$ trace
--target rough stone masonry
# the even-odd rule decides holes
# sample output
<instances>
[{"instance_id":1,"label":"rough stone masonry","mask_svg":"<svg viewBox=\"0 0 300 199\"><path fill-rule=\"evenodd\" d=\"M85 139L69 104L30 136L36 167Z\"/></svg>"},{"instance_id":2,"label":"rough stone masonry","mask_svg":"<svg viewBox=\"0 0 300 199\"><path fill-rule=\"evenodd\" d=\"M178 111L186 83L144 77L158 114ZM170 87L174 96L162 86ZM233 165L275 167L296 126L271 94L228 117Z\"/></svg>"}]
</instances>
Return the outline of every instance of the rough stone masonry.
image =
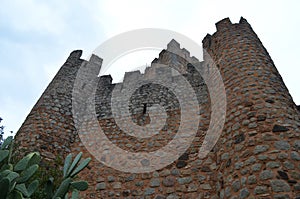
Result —
<instances>
[{"instance_id":1,"label":"rough stone masonry","mask_svg":"<svg viewBox=\"0 0 300 199\"><path fill-rule=\"evenodd\" d=\"M98 78L98 86L95 99L98 122L109 140L122 149L133 152L158 150L173 139L180 125L181 111L179 102L174 93L164 86L149 83L142 86L134 92L129 101L129 110L135 123L142 126L152 122L147 110L157 104L165 108L166 114L166 122L162 129L155 135L149 138L137 138L128 134L118 127L111 111L111 99L113 90L129 87L132 81L146 82L157 75L162 75L170 85L176 83L178 76L174 75L168 67L159 67L159 64L170 65L175 64L195 91L198 102L201 108L198 113L201 117L196 136L190 146L176 161L162 169L152 172L140 174L122 172L106 166L94 158L89 168L84 170L80 177L89 181L89 189L84 194L83 198L154 198L158 199L193 198L287 198L300 198L300 130L299 107L296 106L270 56L248 22L243 17L236 25L226 18L216 23L217 31L212 35L207 34L203 40L203 47L213 59L221 74L225 87L227 99L226 121L221 135L216 145L205 158L200 159L197 154L209 125L211 117L211 100L207 86L195 68L202 70L208 70L210 66L205 63L205 53L203 62L199 62L195 57L190 57L189 52L182 48L174 39L169 43L166 49L161 52L144 74L137 71L126 73L123 83L113 84L111 76L103 76ZM94 54L89 61L80 59L82 51L78 50L71 53L67 60L49 85L33 108L16 135L18 150L22 149L39 151L45 160L54 160L57 156L64 157L69 153L77 153L82 150L85 156L92 156L82 143L74 124L72 112L72 91L77 72L82 64L89 64L100 68L101 59Z\"/></svg>"}]
</instances>

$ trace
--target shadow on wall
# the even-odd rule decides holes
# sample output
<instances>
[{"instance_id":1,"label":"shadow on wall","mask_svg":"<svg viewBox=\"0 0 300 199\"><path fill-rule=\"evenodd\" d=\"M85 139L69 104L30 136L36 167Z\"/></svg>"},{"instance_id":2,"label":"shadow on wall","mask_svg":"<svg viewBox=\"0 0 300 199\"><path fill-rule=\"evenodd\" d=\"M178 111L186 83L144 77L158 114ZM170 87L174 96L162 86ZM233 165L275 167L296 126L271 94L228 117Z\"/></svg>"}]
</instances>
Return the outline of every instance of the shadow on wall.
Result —
<instances>
[{"instance_id":1,"label":"shadow on wall","mask_svg":"<svg viewBox=\"0 0 300 199\"><path fill-rule=\"evenodd\" d=\"M297 108L300 113L300 105L297 105Z\"/></svg>"}]
</instances>

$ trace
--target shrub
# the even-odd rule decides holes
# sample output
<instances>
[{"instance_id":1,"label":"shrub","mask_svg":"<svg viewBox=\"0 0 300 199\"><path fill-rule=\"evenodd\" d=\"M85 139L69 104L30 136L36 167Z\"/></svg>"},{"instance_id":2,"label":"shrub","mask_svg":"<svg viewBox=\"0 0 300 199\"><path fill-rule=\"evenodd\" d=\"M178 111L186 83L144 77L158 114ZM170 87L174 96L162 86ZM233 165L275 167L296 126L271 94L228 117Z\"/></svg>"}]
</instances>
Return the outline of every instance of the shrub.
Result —
<instances>
[{"instance_id":1,"label":"shrub","mask_svg":"<svg viewBox=\"0 0 300 199\"><path fill-rule=\"evenodd\" d=\"M35 175L38 171L41 158L39 152L34 152L30 153L14 164L11 161L12 155L13 141L13 137L9 136L2 144L0 150L0 199L15 199L30 198L38 189L41 179L37 178L38 175ZM81 172L88 165L92 158L85 159L80 162L83 153L79 153L72 161L72 154L69 154L66 158L64 162L63 173L63 177L60 183L56 188L54 185L54 180L53 176L48 179L44 188L42 188L43 195L45 195L47 199L51 199L68 198L68 193L71 192L71 198L74 199L79 197L79 191L85 191L88 187L88 183L85 181L76 181L74 180L79 172Z\"/></svg>"}]
</instances>

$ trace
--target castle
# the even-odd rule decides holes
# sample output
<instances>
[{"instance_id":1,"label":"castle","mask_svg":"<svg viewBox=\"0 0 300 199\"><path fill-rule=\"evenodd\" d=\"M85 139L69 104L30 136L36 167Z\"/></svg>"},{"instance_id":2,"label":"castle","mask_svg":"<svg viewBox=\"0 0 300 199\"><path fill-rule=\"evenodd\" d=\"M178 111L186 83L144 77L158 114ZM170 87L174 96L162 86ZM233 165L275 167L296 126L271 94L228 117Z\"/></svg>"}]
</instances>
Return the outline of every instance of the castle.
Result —
<instances>
[{"instance_id":1,"label":"castle","mask_svg":"<svg viewBox=\"0 0 300 199\"><path fill-rule=\"evenodd\" d=\"M92 163L81 174L81 178L89 182L89 190L84 193L84 198L154 198L158 199L197 198L300 198L300 114L270 56L248 22L243 17L236 25L226 18L216 23L217 31L212 35L208 35L203 39L204 61L200 62L192 56L173 39L146 70L143 75L138 71L125 73L123 83L113 84L110 75L93 78L98 86L95 92L94 105L97 121L106 137L115 146L130 153L155 152L171 142L181 130L186 133L195 130L195 134L187 147L182 149L182 153L172 150L177 160L171 161L166 157L167 165L156 170L134 172L118 170L103 163L94 157ZM64 157L69 153L83 152L85 157L96 156L90 151L101 146L103 141L95 135L88 137L81 137L75 119L86 121L72 112L74 87L81 65L88 72L86 78L100 70L102 59L93 54L89 61L81 59L81 50L73 51L33 108L16 135L17 147L25 149L39 151L45 160L54 160L57 156ZM204 144L206 133L213 121L217 124L221 124L223 119L224 124L220 136L208 141L216 143L203 158L199 156L199 148ZM201 71L214 81L216 77L213 73L208 56L212 59L222 78L225 90L215 93L211 91ZM181 102L191 102L191 97L184 94L181 100L170 88L178 88L180 92L186 89L180 82L188 83L193 92L193 99L199 107L196 111L184 109ZM144 137L136 137L128 133L131 129L128 118L139 128L151 130L151 124L156 117L160 120L154 125L161 126L160 130ZM213 114L215 110L221 110L222 96L226 96L225 116L219 118ZM128 102L128 115L120 104L125 98ZM108 164L113 165L115 160L99 155ZM148 168L150 160L141 160L141 166ZM133 162L122 159L125 165L135 166ZM127 89L130 96L117 95ZM181 72L177 74L164 65L170 66ZM164 82L151 83L157 77ZM164 108L164 115L158 110ZM114 111L116 111L120 117L115 116ZM196 125L192 121L199 119ZM88 128L93 128L94 123Z\"/></svg>"}]
</instances>

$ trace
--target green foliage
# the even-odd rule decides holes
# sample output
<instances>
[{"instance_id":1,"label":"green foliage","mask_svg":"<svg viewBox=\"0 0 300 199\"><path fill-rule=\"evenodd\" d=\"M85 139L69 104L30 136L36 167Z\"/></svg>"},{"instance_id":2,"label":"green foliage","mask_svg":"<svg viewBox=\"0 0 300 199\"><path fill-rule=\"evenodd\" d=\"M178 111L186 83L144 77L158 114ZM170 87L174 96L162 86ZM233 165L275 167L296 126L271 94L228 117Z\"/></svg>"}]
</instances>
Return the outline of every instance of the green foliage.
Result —
<instances>
[{"instance_id":1,"label":"green foliage","mask_svg":"<svg viewBox=\"0 0 300 199\"><path fill-rule=\"evenodd\" d=\"M1 189L0 199L21 198L30 198L37 188L39 184L37 179L29 184L30 179L38 169L39 158L39 153L34 152L29 154L22 159L14 165L10 162L11 158L11 154L13 142L13 137L9 137L1 144L0 161L0 191Z\"/></svg>"},{"instance_id":2,"label":"green foliage","mask_svg":"<svg viewBox=\"0 0 300 199\"><path fill-rule=\"evenodd\" d=\"M0 148L3 143L4 141L4 134L5 134L4 130L4 126L3 125L0 125L0 126ZM0 117L0 124L1 124L1 123L3 119ZM11 130L10 133L13 133Z\"/></svg>"},{"instance_id":3,"label":"green foliage","mask_svg":"<svg viewBox=\"0 0 300 199\"><path fill-rule=\"evenodd\" d=\"M0 127L0 147L2 145L3 141L4 130L4 126L2 124ZM2 120L3 120L0 116L0 124Z\"/></svg>"},{"instance_id":4,"label":"green foliage","mask_svg":"<svg viewBox=\"0 0 300 199\"><path fill-rule=\"evenodd\" d=\"M82 152L80 152L74 159L72 163L72 154L70 154L66 157L64 166L63 171L63 180L55 192L53 190L54 185L53 182L53 178L48 180L46 189L47 199L56 198L63 198L67 199L69 197L67 197L69 190L72 190L72 194L71 198L73 199L78 198L79 192L79 191L83 191L87 189L89 184L85 181L74 181L74 179L78 173L84 169L88 165L91 160L91 158L84 159L79 165L79 163L82 157Z\"/></svg>"},{"instance_id":5,"label":"green foliage","mask_svg":"<svg viewBox=\"0 0 300 199\"><path fill-rule=\"evenodd\" d=\"M39 169L39 165L41 162L41 158L39 152L31 152L16 163L11 163L13 141L13 137L8 137L2 144L0 148L0 199L9 199L38 198L57 199L61 198L68 199L68 192L72 192L71 199L75 199L79 198L79 191L85 191L88 187L88 183L85 181L74 181L76 175L84 169L88 165L91 160L91 158L84 159L80 164L82 153L78 154L72 162L72 154L66 157L62 175L58 179L55 183L55 179L46 175L49 179L45 180L45 177ZM51 174L58 174L57 169ZM41 181L44 187L39 187Z\"/></svg>"},{"instance_id":6,"label":"green foliage","mask_svg":"<svg viewBox=\"0 0 300 199\"><path fill-rule=\"evenodd\" d=\"M38 171L36 173L34 177L35 179L39 179L40 185L37 191L33 194L32 198L40 199L44 199L47 197L45 189L50 178L51 180L52 178L53 189L57 189L60 184L63 180L63 175L60 169L64 162L63 161L60 157L56 157L56 159L49 161L44 160L40 163L40 167Z\"/></svg>"}]
</instances>

